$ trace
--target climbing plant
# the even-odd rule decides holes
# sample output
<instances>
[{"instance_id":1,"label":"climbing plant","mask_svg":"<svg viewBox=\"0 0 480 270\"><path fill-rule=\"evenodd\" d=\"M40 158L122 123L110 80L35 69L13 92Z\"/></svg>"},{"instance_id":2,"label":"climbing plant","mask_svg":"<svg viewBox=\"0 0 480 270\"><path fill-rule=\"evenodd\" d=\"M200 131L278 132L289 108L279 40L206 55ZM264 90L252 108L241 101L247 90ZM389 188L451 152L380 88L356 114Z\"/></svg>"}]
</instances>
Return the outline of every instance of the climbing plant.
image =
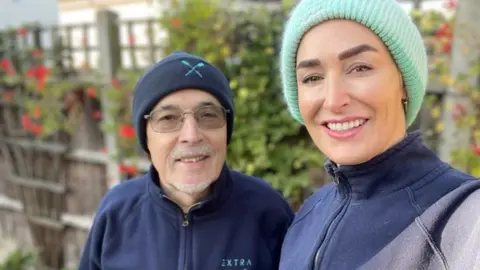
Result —
<instances>
[{"instance_id":1,"label":"climbing plant","mask_svg":"<svg viewBox=\"0 0 480 270\"><path fill-rule=\"evenodd\" d=\"M449 9L448 13L436 11L419 11L415 10L412 15L417 22L426 42L431 63L430 80L439 82L442 87L455 89L458 94L467 97L472 104L471 108L467 108L464 104L446 104L444 107L441 103L435 102L429 103L432 117L436 123L433 130L428 132L439 134L446 128L442 118L442 111L446 111L454 120L458 127L470 129L473 136L472 136L469 147L464 149L456 149L452 154L452 164L457 167L479 178L480 176L480 86L478 82L471 82L470 78L480 76L480 64L479 59L472 59L472 55L477 55L465 49L462 49L462 57L465 57L469 66L468 71L460 73L454 76L451 75L451 60L452 42L455 35L460 35L460 33L455 33L453 25L455 21L456 1L452 0L445 1L445 6ZM479 45L480 40L472 41Z\"/></svg>"}]
</instances>

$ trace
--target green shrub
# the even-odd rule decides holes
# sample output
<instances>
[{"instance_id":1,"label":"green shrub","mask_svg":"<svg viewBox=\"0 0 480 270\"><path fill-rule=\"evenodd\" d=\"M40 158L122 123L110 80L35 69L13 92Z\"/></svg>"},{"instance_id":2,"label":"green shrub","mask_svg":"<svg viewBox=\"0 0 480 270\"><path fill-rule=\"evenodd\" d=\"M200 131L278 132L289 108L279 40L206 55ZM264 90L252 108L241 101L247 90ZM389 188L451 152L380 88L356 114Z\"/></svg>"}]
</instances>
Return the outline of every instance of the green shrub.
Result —
<instances>
[{"instance_id":1,"label":"green shrub","mask_svg":"<svg viewBox=\"0 0 480 270\"><path fill-rule=\"evenodd\" d=\"M2 262L0 262L0 270L23 270L32 269L35 265L36 261L36 257L34 253L25 251L20 249L16 249L16 250L9 254L6 259Z\"/></svg>"}]
</instances>

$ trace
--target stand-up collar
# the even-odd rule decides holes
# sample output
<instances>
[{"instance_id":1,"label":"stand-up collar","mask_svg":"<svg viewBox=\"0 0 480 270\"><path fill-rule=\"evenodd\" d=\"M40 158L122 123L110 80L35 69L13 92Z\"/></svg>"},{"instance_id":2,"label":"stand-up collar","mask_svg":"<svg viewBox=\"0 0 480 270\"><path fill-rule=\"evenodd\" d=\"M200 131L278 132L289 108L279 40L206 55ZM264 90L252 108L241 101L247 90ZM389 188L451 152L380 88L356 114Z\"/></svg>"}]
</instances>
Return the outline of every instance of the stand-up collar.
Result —
<instances>
[{"instance_id":1,"label":"stand-up collar","mask_svg":"<svg viewBox=\"0 0 480 270\"><path fill-rule=\"evenodd\" d=\"M424 145L420 131L416 131L409 134L401 141L383 153L362 164L347 166L337 166L333 161L327 161L325 167L328 173L333 177L338 187L339 191L343 196L347 192L351 192L353 199L365 199L376 196L388 194L404 188L424 178L431 171L444 163L429 149Z\"/></svg>"},{"instance_id":2,"label":"stand-up collar","mask_svg":"<svg viewBox=\"0 0 480 270\"><path fill-rule=\"evenodd\" d=\"M230 195L233 187L233 182L231 179L230 172L226 164L224 164L219 177L211 186L211 190L208 196L192 209L193 215L206 215L214 212L224 204ZM149 195L155 202L157 204L165 210L172 213L178 214L180 210L180 207L167 197L160 184L158 173L152 164L147 175L149 177L148 190Z\"/></svg>"}]
</instances>

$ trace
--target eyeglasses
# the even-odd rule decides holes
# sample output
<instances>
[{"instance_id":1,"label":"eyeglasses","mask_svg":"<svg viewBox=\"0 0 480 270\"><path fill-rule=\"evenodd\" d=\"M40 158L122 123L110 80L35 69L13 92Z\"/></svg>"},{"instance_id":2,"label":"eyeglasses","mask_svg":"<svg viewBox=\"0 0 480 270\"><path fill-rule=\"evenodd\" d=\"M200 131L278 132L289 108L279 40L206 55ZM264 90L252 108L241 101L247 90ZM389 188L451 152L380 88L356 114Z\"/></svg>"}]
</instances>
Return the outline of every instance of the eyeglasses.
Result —
<instances>
[{"instance_id":1,"label":"eyeglasses","mask_svg":"<svg viewBox=\"0 0 480 270\"><path fill-rule=\"evenodd\" d=\"M226 114L230 112L230 111L220 106L212 105L196 107L193 111L183 111L179 108L171 108L154 111L147 115L144 115L144 118L151 121L151 126L154 131L158 133L166 133L179 130L182 126L184 121L184 117L188 114L192 114L197 123L197 124L200 129L207 130L220 128L226 124Z\"/></svg>"}]
</instances>

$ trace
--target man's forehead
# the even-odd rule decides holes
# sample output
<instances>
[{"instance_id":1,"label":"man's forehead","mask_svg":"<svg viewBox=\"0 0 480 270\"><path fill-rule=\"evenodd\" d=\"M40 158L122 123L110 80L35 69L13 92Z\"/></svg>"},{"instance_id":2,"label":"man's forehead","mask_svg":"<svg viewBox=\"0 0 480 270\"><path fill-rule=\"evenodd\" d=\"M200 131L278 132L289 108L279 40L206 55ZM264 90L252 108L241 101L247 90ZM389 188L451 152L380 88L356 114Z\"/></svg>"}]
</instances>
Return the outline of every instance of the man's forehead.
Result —
<instances>
[{"instance_id":1,"label":"man's forehead","mask_svg":"<svg viewBox=\"0 0 480 270\"><path fill-rule=\"evenodd\" d=\"M160 100L155 107L155 110L162 109L173 109L177 108L184 109L193 109L202 106L215 105L219 106L220 104L216 98L210 94L206 92L199 90L189 90L173 93Z\"/></svg>"},{"instance_id":2,"label":"man's forehead","mask_svg":"<svg viewBox=\"0 0 480 270\"><path fill-rule=\"evenodd\" d=\"M178 103L159 103L155 108L155 110L166 110L189 109L193 109L204 106L210 106L215 105L219 106L218 102L208 101L204 101L194 104L195 105L185 106L184 104Z\"/></svg>"}]
</instances>

